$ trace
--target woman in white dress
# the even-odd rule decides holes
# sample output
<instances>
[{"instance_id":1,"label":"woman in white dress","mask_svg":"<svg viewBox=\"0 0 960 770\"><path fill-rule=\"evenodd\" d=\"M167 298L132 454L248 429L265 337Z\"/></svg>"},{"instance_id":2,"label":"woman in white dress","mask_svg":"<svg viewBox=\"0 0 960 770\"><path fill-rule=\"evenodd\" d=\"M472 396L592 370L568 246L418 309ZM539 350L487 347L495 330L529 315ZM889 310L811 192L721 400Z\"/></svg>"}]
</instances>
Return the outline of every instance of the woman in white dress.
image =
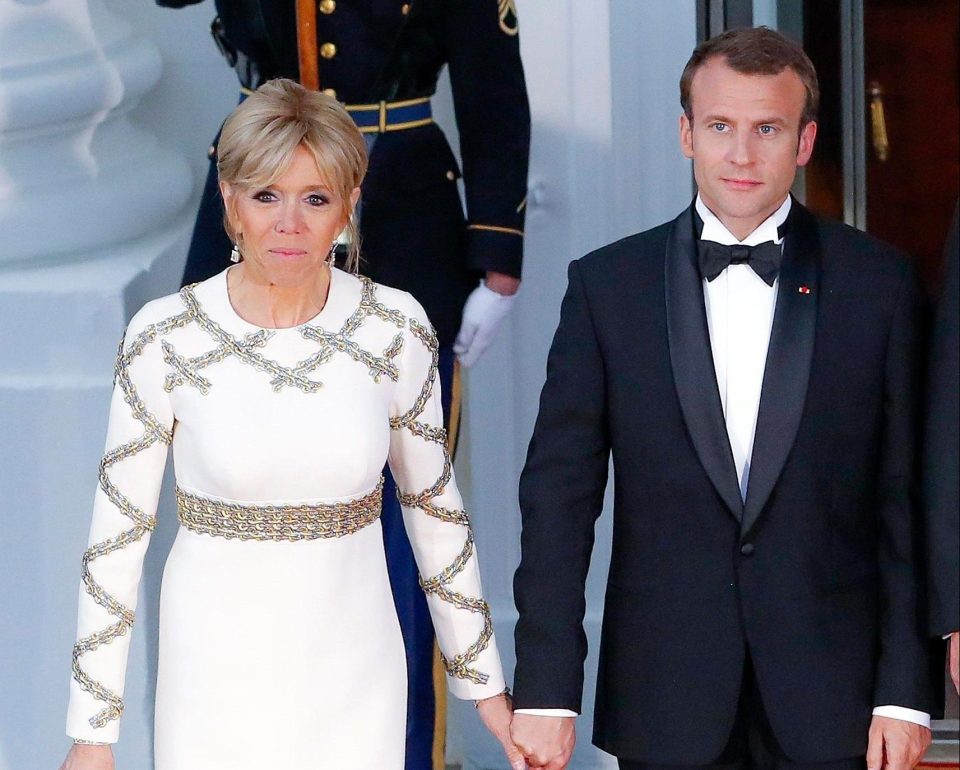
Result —
<instances>
[{"instance_id":1,"label":"woman in white dress","mask_svg":"<svg viewBox=\"0 0 960 770\"><path fill-rule=\"evenodd\" d=\"M380 526L381 470L386 459L392 469L453 695L476 701L481 718L503 745L514 768L524 764L509 738L510 708L487 605L483 599L472 535L446 450L437 373L437 343L423 310L412 296L336 269L330 257L336 237L349 222L367 164L363 139L346 112L331 98L279 79L261 87L235 110L222 129L218 163L228 231L236 244L235 265L211 279L149 303L130 322L117 359L116 384L88 548L84 555L67 732L74 740L62 770L113 770L111 744L118 739L126 661L143 559L153 525L168 446L173 446L180 527L162 577L154 752L156 770L402 770L404 762L406 674L401 634L389 586Z\"/></svg>"}]
</instances>

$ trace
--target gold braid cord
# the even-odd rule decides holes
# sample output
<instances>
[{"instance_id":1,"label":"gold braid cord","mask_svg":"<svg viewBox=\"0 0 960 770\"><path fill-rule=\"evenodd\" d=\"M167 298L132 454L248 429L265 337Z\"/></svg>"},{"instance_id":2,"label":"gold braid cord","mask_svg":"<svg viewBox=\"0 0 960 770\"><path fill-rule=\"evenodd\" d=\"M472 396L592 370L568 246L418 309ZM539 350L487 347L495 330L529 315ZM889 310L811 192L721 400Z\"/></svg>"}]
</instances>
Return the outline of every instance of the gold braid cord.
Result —
<instances>
[{"instance_id":1,"label":"gold braid cord","mask_svg":"<svg viewBox=\"0 0 960 770\"><path fill-rule=\"evenodd\" d=\"M111 480L108 472L111 467L124 459L135 455L158 443L170 445L173 434L151 414L139 396L129 374L130 363L160 337L189 323L191 319L188 313L182 313L155 324L149 325L136 337L124 353L124 339L120 345L115 372L115 380L134 419L142 424L144 431L142 435L106 453L100 463L99 487L117 510L133 522L133 527L115 536L94 544L85 551L82 561L82 581L86 591L96 603L118 620L114 623L78 640L73 649L72 662L73 676L81 688L106 705L88 720L92 727L101 728L111 721L119 718L123 710L123 702L120 696L92 678L82 669L81 658L127 633L134 623L134 612L111 596L96 580L90 569L91 564L101 557L139 541L156 526L155 513L145 513L125 497Z\"/></svg>"},{"instance_id":2,"label":"gold braid cord","mask_svg":"<svg viewBox=\"0 0 960 770\"><path fill-rule=\"evenodd\" d=\"M466 529L466 539L463 549L453 562L437 575L426 579L421 577L420 583L424 591L460 609L481 615L483 619L483 628L478 639L463 652L450 659L441 652L441 659L449 675L484 685L490 677L472 666L488 646L493 634L492 620L488 604L481 598L469 597L450 589L450 584L466 567L474 551L474 539L466 511L448 509L435 504L434 500L443 494L452 476L452 464L446 448L446 431L441 427L434 427L419 421L433 391L433 384L437 376L439 357L439 347L433 330L411 318L408 327L413 335L431 354L431 364L420 393L412 406L406 413L391 419L390 424L393 430L406 430L417 437L440 446L443 453L444 463L441 475L433 485L419 493L404 493L398 489L398 497L402 506L421 509L425 514L451 524L462 526Z\"/></svg>"},{"instance_id":3,"label":"gold braid cord","mask_svg":"<svg viewBox=\"0 0 960 770\"><path fill-rule=\"evenodd\" d=\"M285 387L293 387L307 393L317 392L324 384L307 376L331 360L337 351L366 366L370 376L379 383L383 375L396 382L399 373L393 360L401 353L403 337L401 333L396 334L380 356L362 348L351 338L369 317L376 317L401 329L406 319L400 312L388 308L376 300L374 283L362 276L362 294L358 307L337 332L331 332L306 323L298 329L303 338L320 344L318 351L292 367L286 367L260 354L257 350L264 347L275 332L263 329L238 339L227 332L203 311L190 286L181 289L180 295L191 319L218 344L216 348L200 356L185 358L177 354L171 345L163 343L163 359L172 369L165 380L165 389L169 392L179 385L192 385L205 395L209 392L210 383L198 371L233 355L243 363L269 375L271 388L277 393Z\"/></svg>"}]
</instances>

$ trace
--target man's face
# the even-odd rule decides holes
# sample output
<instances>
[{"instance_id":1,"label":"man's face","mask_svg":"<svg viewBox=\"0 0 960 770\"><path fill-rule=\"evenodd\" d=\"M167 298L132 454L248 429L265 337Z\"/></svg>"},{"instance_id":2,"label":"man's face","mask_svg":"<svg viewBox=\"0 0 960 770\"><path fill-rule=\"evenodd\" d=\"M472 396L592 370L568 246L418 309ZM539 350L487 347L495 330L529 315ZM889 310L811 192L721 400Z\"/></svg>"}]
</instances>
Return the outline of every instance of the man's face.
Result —
<instances>
[{"instance_id":1,"label":"man's face","mask_svg":"<svg viewBox=\"0 0 960 770\"><path fill-rule=\"evenodd\" d=\"M798 167L809 162L816 134L816 124L812 122L799 129L805 98L805 89L799 76L789 67L777 75L745 75L732 70L721 57L712 57L697 70L691 84L692 121L684 114L680 119L680 140L684 155L694 161L695 180L704 203L736 237L743 239L779 207L789 192Z\"/></svg>"}]
</instances>

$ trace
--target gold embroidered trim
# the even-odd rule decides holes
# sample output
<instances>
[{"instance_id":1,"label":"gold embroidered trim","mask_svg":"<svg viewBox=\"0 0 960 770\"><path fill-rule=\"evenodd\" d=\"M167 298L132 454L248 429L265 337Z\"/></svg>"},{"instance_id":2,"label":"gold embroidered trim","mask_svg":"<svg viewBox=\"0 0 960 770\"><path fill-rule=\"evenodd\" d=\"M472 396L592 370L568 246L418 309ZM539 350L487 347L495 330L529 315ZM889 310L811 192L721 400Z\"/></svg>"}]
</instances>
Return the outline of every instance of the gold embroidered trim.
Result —
<instances>
[{"instance_id":1,"label":"gold embroidered trim","mask_svg":"<svg viewBox=\"0 0 960 770\"><path fill-rule=\"evenodd\" d=\"M440 658L449 676L466 679L478 684L485 684L490 676L472 666L489 644L493 634L492 620L488 604L482 598L468 597L447 587L466 567L474 551L474 539L468 516L465 511L449 509L435 504L434 500L443 494L452 477L452 464L446 445L446 431L441 427L431 426L419 420L433 392L433 385L437 377L439 361L439 346L433 329L411 318L408 325L412 334L432 355L427 375L421 390L410 409L403 414L390 420L390 427L395 430L408 430L411 434L439 446L443 454L444 464L439 478L428 488L418 493L405 493L398 488L397 494L402 506L419 509L428 515L450 524L462 526L466 529L466 539L463 549L450 565L433 577L419 579L423 590L460 609L481 615L483 619L483 627L477 640L463 652L450 658L441 651Z\"/></svg>"},{"instance_id":2,"label":"gold embroidered trim","mask_svg":"<svg viewBox=\"0 0 960 770\"><path fill-rule=\"evenodd\" d=\"M182 313L146 327L130 344L125 353L125 337L120 343L115 370L115 380L133 417L144 426L144 434L107 452L101 460L99 471L99 487L116 509L134 523L134 527L89 547L83 555L81 572L82 582L86 591L96 603L117 619L116 623L78 640L72 652L72 670L74 678L82 689L107 705L88 720L92 727L100 728L121 716L124 704L118 695L83 671L80 661L83 656L127 633L134 623L134 612L111 596L94 578L90 566L95 560L139 541L155 527L155 514L142 511L123 495L110 478L109 469L118 462L135 455L158 443L170 445L173 434L147 409L128 374L131 362L161 336L188 324L191 319L188 313Z\"/></svg>"},{"instance_id":3,"label":"gold embroidered trim","mask_svg":"<svg viewBox=\"0 0 960 770\"><path fill-rule=\"evenodd\" d=\"M474 224L468 225L468 230L473 230L495 232L499 233L515 235L520 237L524 237L524 231L519 229L514 228L490 225Z\"/></svg>"},{"instance_id":4,"label":"gold embroidered trim","mask_svg":"<svg viewBox=\"0 0 960 770\"><path fill-rule=\"evenodd\" d=\"M515 0L498 0L499 26L504 33L510 36L517 36L519 31L518 18Z\"/></svg>"},{"instance_id":5,"label":"gold embroidered trim","mask_svg":"<svg viewBox=\"0 0 960 770\"><path fill-rule=\"evenodd\" d=\"M358 499L334 503L291 505L263 505L225 502L196 495L177 488L176 495L180 522L188 529L196 533L232 539L267 541L295 541L342 537L357 532L377 520L381 514L383 477L372 492Z\"/></svg>"},{"instance_id":6,"label":"gold embroidered trim","mask_svg":"<svg viewBox=\"0 0 960 770\"><path fill-rule=\"evenodd\" d=\"M399 373L393 360L401 353L403 334L396 334L380 356L364 349L351 339L369 317L376 317L401 329L407 320L403 314L376 301L376 284L363 276L361 299L356 309L337 333L307 324L298 329L305 339L319 343L320 350L292 367L283 366L257 352L275 333L269 329L245 335L241 341L233 337L203 311L190 286L181 289L181 297L191 318L218 343L218 347L200 356L187 359L176 354L172 346L164 343L164 360L173 369L167 376L164 387L169 392L179 385L189 384L207 395L211 383L199 374L199 370L232 356L260 371L271 375L270 385L276 393L284 387L295 387L307 393L317 392L322 386L322 382L310 379L309 375L331 359L336 352L342 352L355 361L366 366L371 377L379 384L383 375L396 382Z\"/></svg>"}]
</instances>

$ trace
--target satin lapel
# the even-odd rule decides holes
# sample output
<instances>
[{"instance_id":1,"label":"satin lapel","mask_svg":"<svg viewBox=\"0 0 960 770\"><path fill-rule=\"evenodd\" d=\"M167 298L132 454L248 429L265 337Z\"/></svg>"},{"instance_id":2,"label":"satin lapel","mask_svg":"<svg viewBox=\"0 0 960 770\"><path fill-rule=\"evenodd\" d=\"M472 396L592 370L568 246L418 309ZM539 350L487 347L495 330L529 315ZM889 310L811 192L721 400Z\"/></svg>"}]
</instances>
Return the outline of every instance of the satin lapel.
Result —
<instances>
[{"instance_id":1,"label":"satin lapel","mask_svg":"<svg viewBox=\"0 0 960 770\"><path fill-rule=\"evenodd\" d=\"M667 244L665 259L665 294L669 347L675 386L690 437L704 469L718 493L737 520L742 518L742 504L733 456L730 447L715 374L694 236L693 211L692 206L674 222Z\"/></svg>"},{"instance_id":2,"label":"satin lapel","mask_svg":"<svg viewBox=\"0 0 960 770\"><path fill-rule=\"evenodd\" d=\"M790 229L786 237L775 313L764 373L742 529L744 535L756 523L773 490L795 441L805 404L815 340L820 268L820 250L816 222L807 210L795 201L790 216Z\"/></svg>"}]
</instances>

